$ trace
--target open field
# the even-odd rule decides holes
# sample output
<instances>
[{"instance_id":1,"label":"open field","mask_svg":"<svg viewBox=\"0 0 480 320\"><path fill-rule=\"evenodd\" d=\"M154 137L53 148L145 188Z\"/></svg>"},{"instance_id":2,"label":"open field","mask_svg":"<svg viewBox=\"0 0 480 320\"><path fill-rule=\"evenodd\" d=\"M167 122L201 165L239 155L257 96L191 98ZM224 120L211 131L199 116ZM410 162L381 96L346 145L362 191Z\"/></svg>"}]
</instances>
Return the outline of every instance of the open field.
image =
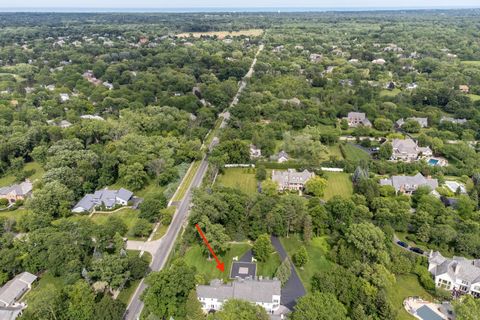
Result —
<instances>
[{"instance_id":1,"label":"open field","mask_svg":"<svg viewBox=\"0 0 480 320\"><path fill-rule=\"evenodd\" d=\"M461 63L467 65L480 67L480 61L476 60L478 61L461 61Z\"/></svg>"},{"instance_id":2,"label":"open field","mask_svg":"<svg viewBox=\"0 0 480 320\"><path fill-rule=\"evenodd\" d=\"M398 95L401 91L400 89L396 89L390 90L385 89L380 92L380 96L383 97L394 97Z\"/></svg>"},{"instance_id":3,"label":"open field","mask_svg":"<svg viewBox=\"0 0 480 320\"><path fill-rule=\"evenodd\" d=\"M393 304L394 309L398 311L398 320L411 320L415 318L406 311L403 306L403 301L408 297L417 296L421 297L426 300L433 301L432 297L420 284L416 275L411 274L407 275L402 275L396 276L396 284L386 292Z\"/></svg>"},{"instance_id":4,"label":"open field","mask_svg":"<svg viewBox=\"0 0 480 320\"><path fill-rule=\"evenodd\" d=\"M260 276L273 278L277 270L281 263L281 260L279 255L277 252L273 252L270 256L268 260L264 262L257 262L257 275Z\"/></svg>"},{"instance_id":5,"label":"open field","mask_svg":"<svg viewBox=\"0 0 480 320\"><path fill-rule=\"evenodd\" d=\"M232 31L234 32L226 31L219 31L201 32L181 33L176 35L176 37L183 38L187 38L191 36L198 38L203 37L201 36L215 37L215 36L221 39L222 39L228 36L232 37L239 36L252 36L254 37L262 35L264 31L261 29L246 29L248 30Z\"/></svg>"},{"instance_id":6,"label":"open field","mask_svg":"<svg viewBox=\"0 0 480 320\"><path fill-rule=\"evenodd\" d=\"M316 272L323 270L328 270L331 268L332 262L327 260L326 255L329 249L326 237L315 237L306 248L309 256L309 260L303 268L296 268L301 280L307 291L311 291L311 279ZM288 238L280 238L281 242L291 259L293 255L303 243L300 239L298 235L293 235Z\"/></svg>"},{"instance_id":7,"label":"open field","mask_svg":"<svg viewBox=\"0 0 480 320\"><path fill-rule=\"evenodd\" d=\"M334 156L338 159L343 159L343 156L341 152L338 144L336 144L332 146L327 146L328 151L327 160L329 156Z\"/></svg>"},{"instance_id":8,"label":"open field","mask_svg":"<svg viewBox=\"0 0 480 320\"><path fill-rule=\"evenodd\" d=\"M251 168L230 168L225 170L224 174L218 175L216 183L219 185L238 189L243 192L247 194L252 195L257 193L257 182L255 176L255 169Z\"/></svg>"},{"instance_id":9,"label":"open field","mask_svg":"<svg viewBox=\"0 0 480 320\"><path fill-rule=\"evenodd\" d=\"M345 153L345 156L346 160L357 161L362 160L369 161L371 158L369 154L363 150L360 149L351 144L347 143L343 145L342 146L342 147Z\"/></svg>"},{"instance_id":10,"label":"open field","mask_svg":"<svg viewBox=\"0 0 480 320\"><path fill-rule=\"evenodd\" d=\"M341 172L325 172L325 174L328 179L327 186L324 195L323 199L328 200L337 195L344 197L350 197L353 193L353 187L351 179L349 174Z\"/></svg>"},{"instance_id":11,"label":"open field","mask_svg":"<svg viewBox=\"0 0 480 320\"><path fill-rule=\"evenodd\" d=\"M35 162L29 162L24 165L23 170L26 171L35 170L34 174L32 176L28 177L32 182L34 182L42 177L44 173L44 169L43 168L39 163ZM13 175L8 175L1 178L0 179L0 187L8 186L16 182L16 177Z\"/></svg>"},{"instance_id":12,"label":"open field","mask_svg":"<svg viewBox=\"0 0 480 320\"><path fill-rule=\"evenodd\" d=\"M180 185L178 191L174 196L172 200L175 201L180 201L184 197L189 185L190 185L202 161L198 160L194 162L193 163L190 168L187 172Z\"/></svg>"},{"instance_id":13,"label":"open field","mask_svg":"<svg viewBox=\"0 0 480 320\"><path fill-rule=\"evenodd\" d=\"M195 245L189 248L183 257L187 264L191 265L196 267L198 273L202 275L207 283L211 280L216 278L221 279L228 282L230 273L232 261L233 257L238 256L239 258L246 252L250 249L250 245L246 243L242 244L231 244L229 250L223 255L218 257L221 261L225 263L225 272L220 272L216 267L216 263L214 259L208 260L202 253L202 248L200 244Z\"/></svg>"}]
</instances>

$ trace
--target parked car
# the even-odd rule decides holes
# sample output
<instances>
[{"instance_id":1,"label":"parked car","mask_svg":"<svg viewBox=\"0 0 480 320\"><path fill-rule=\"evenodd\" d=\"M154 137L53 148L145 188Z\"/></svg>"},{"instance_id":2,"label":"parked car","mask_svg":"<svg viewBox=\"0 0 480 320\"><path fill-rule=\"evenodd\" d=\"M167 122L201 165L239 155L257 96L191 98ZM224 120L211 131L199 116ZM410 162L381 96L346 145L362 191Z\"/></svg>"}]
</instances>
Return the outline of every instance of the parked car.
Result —
<instances>
[{"instance_id":1,"label":"parked car","mask_svg":"<svg viewBox=\"0 0 480 320\"><path fill-rule=\"evenodd\" d=\"M397 244L405 248L407 248L410 246L408 244L402 241L397 241Z\"/></svg>"},{"instance_id":2,"label":"parked car","mask_svg":"<svg viewBox=\"0 0 480 320\"><path fill-rule=\"evenodd\" d=\"M410 247L410 251L420 254L424 254L424 251L421 249L416 247L412 247L411 249Z\"/></svg>"}]
</instances>

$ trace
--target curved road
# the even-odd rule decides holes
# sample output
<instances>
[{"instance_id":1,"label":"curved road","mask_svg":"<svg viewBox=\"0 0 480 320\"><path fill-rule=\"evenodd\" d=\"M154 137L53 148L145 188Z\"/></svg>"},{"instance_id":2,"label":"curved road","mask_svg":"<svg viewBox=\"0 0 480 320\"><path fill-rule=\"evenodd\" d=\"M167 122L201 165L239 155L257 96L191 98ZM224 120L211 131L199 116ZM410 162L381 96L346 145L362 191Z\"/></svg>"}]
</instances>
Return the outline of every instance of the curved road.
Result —
<instances>
[{"instance_id":1,"label":"curved road","mask_svg":"<svg viewBox=\"0 0 480 320\"><path fill-rule=\"evenodd\" d=\"M179 203L175 214L166 234L159 241L158 249L152 256L152 261L150 267L152 271L158 271L164 268L176 240L187 220L191 199L191 193L192 189L199 187L208 168L208 163L205 156L202 160L200 165L191 183L188 187L184 197ZM144 305L140 298L146 287L144 279L142 279L127 307L124 319L129 320L135 320L139 319ZM237 93L234 98L230 106L237 104L241 93L247 85L246 78L250 78L253 74L255 65L257 61L257 57L264 47L261 43L249 70L241 82ZM215 136L209 147L209 151L218 143L219 139Z\"/></svg>"}]
</instances>

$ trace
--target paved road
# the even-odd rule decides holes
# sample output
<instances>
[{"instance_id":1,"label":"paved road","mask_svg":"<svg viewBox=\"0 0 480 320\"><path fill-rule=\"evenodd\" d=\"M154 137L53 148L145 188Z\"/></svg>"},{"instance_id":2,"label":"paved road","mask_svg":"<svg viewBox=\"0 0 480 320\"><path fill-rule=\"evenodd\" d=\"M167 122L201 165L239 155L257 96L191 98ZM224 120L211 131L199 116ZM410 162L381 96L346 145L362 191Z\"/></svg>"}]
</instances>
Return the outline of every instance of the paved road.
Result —
<instances>
[{"instance_id":1,"label":"paved road","mask_svg":"<svg viewBox=\"0 0 480 320\"><path fill-rule=\"evenodd\" d=\"M150 267L152 271L159 271L164 267L174 245L175 241L187 220L191 199L191 193L192 189L199 187L208 168L208 163L205 156L202 160L197 172L188 188L184 197L179 203L175 214L166 234L159 241L158 248L155 253L152 253L152 261ZM140 298L146 287L144 279L142 279L127 308L124 319L129 320L135 320L139 319L144 305ZM245 78L250 78L253 74L258 55L263 49L265 45L261 44L257 52L250 68ZM231 105L238 103L239 97L247 84L244 78L241 83L237 93L232 101ZM219 138L215 137L209 147L209 151L219 142Z\"/></svg>"},{"instance_id":2,"label":"paved road","mask_svg":"<svg viewBox=\"0 0 480 320\"><path fill-rule=\"evenodd\" d=\"M292 263L291 265L291 275L289 279L286 284L282 287L281 296L281 304L292 310L295 305L296 305L297 299L305 295L306 291ZM273 236L271 238L272 244L279 254L282 261L288 256L280 241L277 237Z\"/></svg>"},{"instance_id":3,"label":"paved road","mask_svg":"<svg viewBox=\"0 0 480 320\"><path fill-rule=\"evenodd\" d=\"M204 157L201 163L196 174L183 199L179 205L172 221L164 237L160 240L160 244L156 252L152 257L153 258L150 268L151 266L152 271L157 271L163 268L174 245L175 241L187 219L191 197L191 192L193 188L199 187L208 168L208 163ZM143 302L139 299L146 287L143 279L142 279L127 309L125 319L130 320L134 320L139 319L143 306Z\"/></svg>"}]
</instances>

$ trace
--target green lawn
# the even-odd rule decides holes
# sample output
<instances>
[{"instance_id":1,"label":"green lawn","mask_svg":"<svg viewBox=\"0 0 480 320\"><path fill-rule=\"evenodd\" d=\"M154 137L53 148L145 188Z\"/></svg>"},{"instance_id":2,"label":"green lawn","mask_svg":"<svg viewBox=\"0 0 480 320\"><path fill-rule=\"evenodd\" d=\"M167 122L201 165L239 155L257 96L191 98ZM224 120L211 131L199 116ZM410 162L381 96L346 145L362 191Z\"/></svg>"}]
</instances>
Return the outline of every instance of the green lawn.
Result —
<instances>
[{"instance_id":1,"label":"green lawn","mask_svg":"<svg viewBox=\"0 0 480 320\"><path fill-rule=\"evenodd\" d=\"M415 318L408 313L403 306L403 302L407 297L418 296L424 299L429 301L433 301L432 297L420 284L416 275L411 274L409 275L401 275L396 277L396 282L395 286L388 290L388 295L394 307L398 312L398 320L411 320Z\"/></svg>"},{"instance_id":2,"label":"green lawn","mask_svg":"<svg viewBox=\"0 0 480 320\"><path fill-rule=\"evenodd\" d=\"M461 61L462 64L474 66L480 67L480 61L478 60L474 61L476 60L472 61Z\"/></svg>"},{"instance_id":3,"label":"green lawn","mask_svg":"<svg viewBox=\"0 0 480 320\"><path fill-rule=\"evenodd\" d=\"M369 154L363 150L351 144L344 144L343 147L344 153L345 151L345 156L346 160L356 161L363 160L367 161L371 160L371 158Z\"/></svg>"},{"instance_id":4,"label":"green lawn","mask_svg":"<svg viewBox=\"0 0 480 320\"><path fill-rule=\"evenodd\" d=\"M380 92L380 97L394 97L398 95L401 91L400 89L396 89L390 90L385 89Z\"/></svg>"},{"instance_id":5,"label":"green lawn","mask_svg":"<svg viewBox=\"0 0 480 320\"><path fill-rule=\"evenodd\" d=\"M46 288L47 286L52 285L56 288L59 289L63 288L65 284L64 279L61 277L55 277L47 271L47 272L43 273L33 286L32 290L25 295L22 300L28 300L29 295L34 292L40 292Z\"/></svg>"},{"instance_id":6,"label":"green lawn","mask_svg":"<svg viewBox=\"0 0 480 320\"><path fill-rule=\"evenodd\" d=\"M297 271L307 291L311 291L311 279L315 273L321 270L329 270L333 263L328 260L325 255L329 250L329 248L326 237L315 237L308 246L306 246L309 258L309 260L303 268L297 268ZM300 239L298 235L293 235L288 238L280 238L281 242L291 259L293 255L303 243Z\"/></svg>"},{"instance_id":7,"label":"green lawn","mask_svg":"<svg viewBox=\"0 0 480 320\"><path fill-rule=\"evenodd\" d=\"M467 96L474 102L479 101L480 99L480 95L472 94L468 94Z\"/></svg>"},{"instance_id":8,"label":"green lawn","mask_svg":"<svg viewBox=\"0 0 480 320\"><path fill-rule=\"evenodd\" d=\"M328 200L334 196L339 195L345 197L350 197L353 193L353 187L351 179L349 174L341 172L325 172L325 174L328 179L326 190L323 199Z\"/></svg>"},{"instance_id":9,"label":"green lawn","mask_svg":"<svg viewBox=\"0 0 480 320\"><path fill-rule=\"evenodd\" d=\"M193 163L193 164L190 169L186 174L181 183L177 193L174 196L173 201L180 201L185 196L186 192L192 181L197 172L201 162L202 161L198 160Z\"/></svg>"},{"instance_id":10,"label":"green lawn","mask_svg":"<svg viewBox=\"0 0 480 320\"><path fill-rule=\"evenodd\" d=\"M187 264L191 265L196 267L198 273L202 275L207 283L211 280L216 278L221 279L228 282L230 273L232 261L233 257L238 256L239 259L243 254L249 250L251 246L246 243L244 244L231 244L229 250L223 255L218 257L225 265L225 272L220 272L216 267L216 263L214 259L208 260L202 253L202 248L200 244L195 245L189 248L183 257Z\"/></svg>"},{"instance_id":11,"label":"green lawn","mask_svg":"<svg viewBox=\"0 0 480 320\"><path fill-rule=\"evenodd\" d=\"M167 231L169 226L168 226L161 224L158 228L153 237L153 240L157 240L163 237Z\"/></svg>"},{"instance_id":12,"label":"green lawn","mask_svg":"<svg viewBox=\"0 0 480 320\"><path fill-rule=\"evenodd\" d=\"M341 152L338 143L337 145L329 146L327 146L328 151L328 155L327 158L331 156L335 156L338 159L343 159L343 156Z\"/></svg>"},{"instance_id":13,"label":"green lawn","mask_svg":"<svg viewBox=\"0 0 480 320\"><path fill-rule=\"evenodd\" d=\"M30 212L26 209L23 208L23 207L14 211L10 211L6 210L7 211L0 211L0 218L3 217L10 219L14 219L18 224L18 221L22 219L23 217L29 213Z\"/></svg>"},{"instance_id":14,"label":"green lawn","mask_svg":"<svg viewBox=\"0 0 480 320\"><path fill-rule=\"evenodd\" d=\"M255 176L255 169L251 168L230 168L225 170L225 172L217 177L216 183L226 187L230 187L238 189L246 194L253 195L257 193L257 182Z\"/></svg>"},{"instance_id":15,"label":"green lawn","mask_svg":"<svg viewBox=\"0 0 480 320\"><path fill-rule=\"evenodd\" d=\"M276 271L281 263L280 255L276 252L275 252L270 255L270 256L268 260L264 262L257 262L257 275L260 276L273 278L276 272Z\"/></svg>"},{"instance_id":16,"label":"green lawn","mask_svg":"<svg viewBox=\"0 0 480 320\"><path fill-rule=\"evenodd\" d=\"M111 213L95 213L92 217L93 221L98 224L103 224L107 223L108 216L114 216L120 218L126 225L128 229L127 235L129 239L136 240L146 240L144 239L136 239L133 237L128 236L128 235L138 219L139 211L129 208L125 208L117 212Z\"/></svg>"},{"instance_id":17,"label":"green lawn","mask_svg":"<svg viewBox=\"0 0 480 320\"><path fill-rule=\"evenodd\" d=\"M24 165L23 169L24 171L35 170L35 172L32 176L28 177L32 182L34 182L42 177L44 173L44 169L43 168L39 163L35 162L29 162ZM0 179L0 187L8 186L15 183L16 179L17 178L13 175L8 175L1 178Z\"/></svg>"}]
</instances>

